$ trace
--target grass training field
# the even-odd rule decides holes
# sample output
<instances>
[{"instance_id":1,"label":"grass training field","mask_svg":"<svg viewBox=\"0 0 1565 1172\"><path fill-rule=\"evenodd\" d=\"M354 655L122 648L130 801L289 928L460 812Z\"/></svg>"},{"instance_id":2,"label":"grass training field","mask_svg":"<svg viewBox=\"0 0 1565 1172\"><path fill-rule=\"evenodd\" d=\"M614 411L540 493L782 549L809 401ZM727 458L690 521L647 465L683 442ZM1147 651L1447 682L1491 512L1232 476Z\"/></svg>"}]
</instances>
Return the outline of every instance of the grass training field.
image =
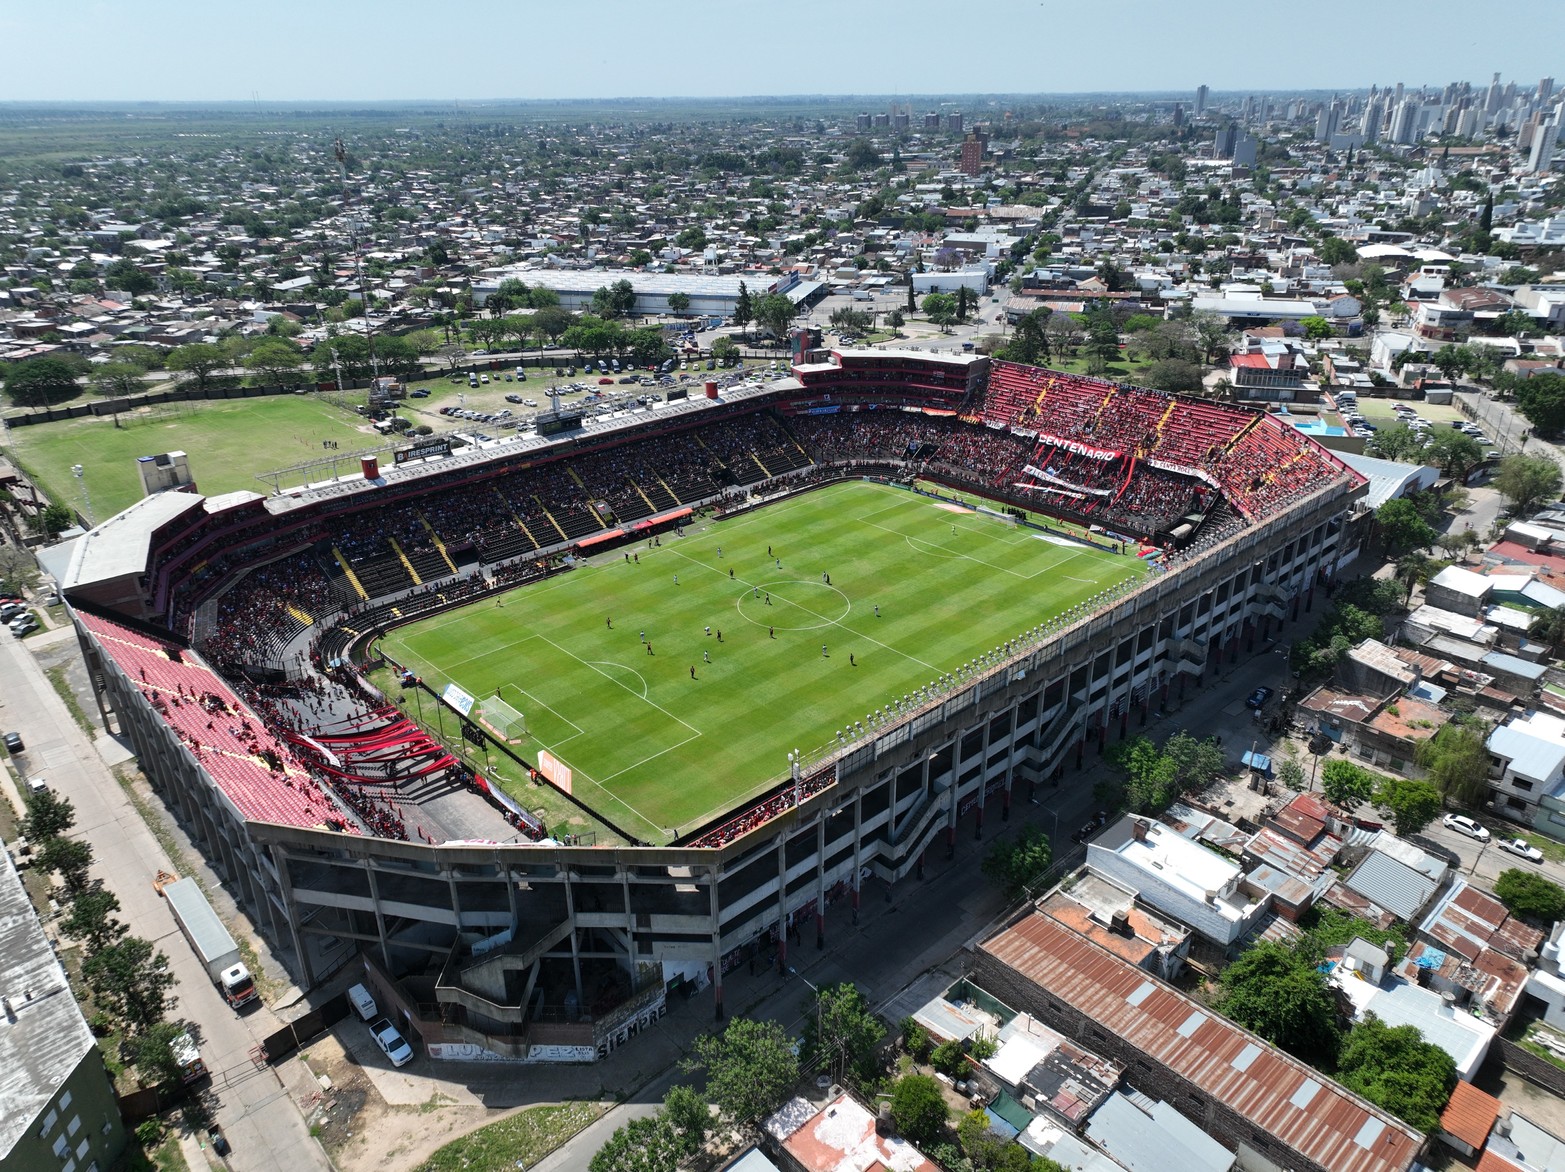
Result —
<instances>
[{"instance_id":1,"label":"grass training field","mask_svg":"<svg viewBox=\"0 0 1565 1172\"><path fill-rule=\"evenodd\" d=\"M5 444L35 477L52 499L85 512L82 488L71 472L72 465L82 464L92 520L99 523L142 497L135 458L175 450L187 451L199 491L208 496L241 489L270 492L255 476L331 454L322 449L323 440L336 440L341 454L377 446L386 442L367 427L368 423L315 396L270 396L250 399L202 401L161 406L121 415L118 429L111 416L83 418L11 429ZM345 471L358 473L357 462L344 462Z\"/></svg>"},{"instance_id":2,"label":"grass training field","mask_svg":"<svg viewBox=\"0 0 1565 1172\"><path fill-rule=\"evenodd\" d=\"M528 737L516 750L529 759L546 749L571 768L574 794L631 835L654 842L691 830L787 775L789 750L823 747L843 727L1108 587L1146 570L1136 557L1113 555L896 488L855 482L814 492L742 516L663 536L659 548L609 552L545 582L392 632L384 648L439 690L452 681L479 699L496 694L526 715Z\"/></svg>"}]
</instances>

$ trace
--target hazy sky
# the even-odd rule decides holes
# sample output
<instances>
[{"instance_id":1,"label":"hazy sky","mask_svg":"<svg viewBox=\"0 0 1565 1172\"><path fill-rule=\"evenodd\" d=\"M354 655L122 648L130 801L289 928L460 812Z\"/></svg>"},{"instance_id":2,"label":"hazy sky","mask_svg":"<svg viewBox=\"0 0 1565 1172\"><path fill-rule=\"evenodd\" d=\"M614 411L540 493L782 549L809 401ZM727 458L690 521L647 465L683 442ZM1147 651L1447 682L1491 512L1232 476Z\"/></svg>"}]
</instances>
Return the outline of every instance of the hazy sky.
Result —
<instances>
[{"instance_id":1,"label":"hazy sky","mask_svg":"<svg viewBox=\"0 0 1565 1172\"><path fill-rule=\"evenodd\" d=\"M1215 90L1270 91L1367 87L1371 83L1443 84L1457 78L1486 84L1493 70L1526 84L1565 68L1565 0L1508 0L1491 8L1471 0L1334 3L1213 0L727 0L705 3L658 0L276 0L263 4L228 4L206 0L0 0L0 100L331 100L1136 91L1192 90L1203 81Z\"/></svg>"}]
</instances>

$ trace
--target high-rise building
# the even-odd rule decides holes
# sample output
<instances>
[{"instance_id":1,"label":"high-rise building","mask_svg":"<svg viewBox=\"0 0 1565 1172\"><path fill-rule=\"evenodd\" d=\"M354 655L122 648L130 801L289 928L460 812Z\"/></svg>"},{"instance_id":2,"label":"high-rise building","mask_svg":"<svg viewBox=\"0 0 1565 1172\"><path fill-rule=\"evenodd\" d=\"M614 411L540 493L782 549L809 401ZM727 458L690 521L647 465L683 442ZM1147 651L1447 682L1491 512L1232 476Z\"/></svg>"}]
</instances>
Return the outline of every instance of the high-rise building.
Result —
<instances>
[{"instance_id":1,"label":"high-rise building","mask_svg":"<svg viewBox=\"0 0 1565 1172\"><path fill-rule=\"evenodd\" d=\"M1370 104L1366 110L1362 126L1365 144L1372 144L1378 140L1381 127L1382 111L1382 105L1378 100Z\"/></svg>"},{"instance_id":2,"label":"high-rise building","mask_svg":"<svg viewBox=\"0 0 1565 1172\"><path fill-rule=\"evenodd\" d=\"M871 130L871 115L866 112L862 112L856 115L855 125L857 131L862 132Z\"/></svg>"},{"instance_id":3,"label":"high-rise building","mask_svg":"<svg viewBox=\"0 0 1565 1172\"><path fill-rule=\"evenodd\" d=\"M1257 140L1247 132L1237 134L1232 153L1232 160L1235 168L1253 169L1256 163L1257 149Z\"/></svg>"},{"instance_id":4,"label":"high-rise building","mask_svg":"<svg viewBox=\"0 0 1565 1172\"><path fill-rule=\"evenodd\" d=\"M940 116L938 112L928 112L924 117L923 128L927 131L938 130L940 126Z\"/></svg>"},{"instance_id":5,"label":"high-rise building","mask_svg":"<svg viewBox=\"0 0 1565 1172\"><path fill-rule=\"evenodd\" d=\"M961 144L959 169L963 174L973 177L980 175L984 147L980 138L975 133L968 133Z\"/></svg>"},{"instance_id":6,"label":"high-rise building","mask_svg":"<svg viewBox=\"0 0 1565 1172\"><path fill-rule=\"evenodd\" d=\"M1209 87L1204 84L1198 87L1196 91L1194 116L1199 119L1204 116L1209 94Z\"/></svg>"},{"instance_id":7,"label":"high-rise building","mask_svg":"<svg viewBox=\"0 0 1565 1172\"><path fill-rule=\"evenodd\" d=\"M1230 120L1219 128L1214 138L1214 156L1218 158L1227 159L1233 158L1238 135L1238 124Z\"/></svg>"},{"instance_id":8,"label":"high-rise building","mask_svg":"<svg viewBox=\"0 0 1565 1172\"><path fill-rule=\"evenodd\" d=\"M1500 72L1495 72L1492 77L1492 81L1487 91L1484 107L1485 111L1492 114L1500 107L1503 97L1503 89L1500 84Z\"/></svg>"},{"instance_id":9,"label":"high-rise building","mask_svg":"<svg viewBox=\"0 0 1565 1172\"><path fill-rule=\"evenodd\" d=\"M964 119L962 113L959 112L946 115L946 124L947 130L953 133L961 133L963 130Z\"/></svg>"},{"instance_id":10,"label":"high-rise building","mask_svg":"<svg viewBox=\"0 0 1565 1172\"><path fill-rule=\"evenodd\" d=\"M889 128L890 124L890 115L887 113L878 113L873 115L873 128Z\"/></svg>"},{"instance_id":11,"label":"high-rise building","mask_svg":"<svg viewBox=\"0 0 1565 1172\"><path fill-rule=\"evenodd\" d=\"M1538 83L1536 95L1536 101L1540 104L1546 103L1551 96L1553 91L1554 81L1553 77L1543 77Z\"/></svg>"},{"instance_id":12,"label":"high-rise building","mask_svg":"<svg viewBox=\"0 0 1565 1172\"><path fill-rule=\"evenodd\" d=\"M1533 138L1526 170L1538 174L1547 172L1551 167L1560 130L1562 112L1558 109L1551 119L1539 127Z\"/></svg>"},{"instance_id":13,"label":"high-rise building","mask_svg":"<svg viewBox=\"0 0 1565 1172\"><path fill-rule=\"evenodd\" d=\"M892 129L899 132L905 132L909 130L910 124L910 115L906 112L897 112L892 115Z\"/></svg>"},{"instance_id":14,"label":"high-rise building","mask_svg":"<svg viewBox=\"0 0 1565 1172\"><path fill-rule=\"evenodd\" d=\"M1172 117L1172 121L1173 127L1177 130L1182 128L1184 123L1184 110L1182 104L1176 102L1173 108Z\"/></svg>"},{"instance_id":15,"label":"high-rise building","mask_svg":"<svg viewBox=\"0 0 1565 1172\"><path fill-rule=\"evenodd\" d=\"M1416 139L1416 126L1418 119L1418 104L1411 99L1404 99L1396 105L1392 116L1389 137L1392 143L1403 145L1411 145Z\"/></svg>"}]
</instances>

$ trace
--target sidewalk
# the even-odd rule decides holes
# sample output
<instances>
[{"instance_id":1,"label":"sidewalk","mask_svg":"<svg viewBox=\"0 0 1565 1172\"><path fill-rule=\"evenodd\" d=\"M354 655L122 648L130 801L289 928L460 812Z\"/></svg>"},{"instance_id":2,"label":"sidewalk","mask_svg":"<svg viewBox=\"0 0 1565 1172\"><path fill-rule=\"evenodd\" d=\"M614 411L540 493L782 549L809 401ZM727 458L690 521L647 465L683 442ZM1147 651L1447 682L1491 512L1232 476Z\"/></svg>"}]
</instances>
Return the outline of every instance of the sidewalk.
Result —
<instances>
[{"instance_id":1,"label":"sidewalk","mask_svg":"<svg viewBox=\"0 0 1565 1172\"><path fill-rule=\"evenodd\" d=\"M250 1049L278 1022L268 1009L240 1018L224 1003L151 884L158 870L174 868L167 852L140 816L95 743L77 725L32 652L32 641L0 640L0 678L8 681L2 710L5 727L22 732L27 749L17 764L24 775L41 774L76 807L76 834L93 844L93 875L120 899L122 918L132 933L152 941L166 956L177 981L175 1015L190 1021L213 1079L206 1096L215 1117L234 1147L229 1167L269 1172L330 1167L320 1146L308 1134L301 1116L281 1090L273 1072L258 1073L249 1058ZM125 751L109 738L110 756L121 760ZM154 798L150 803L160 818L168 818ZM37 637L53 640L70 638L64 633ZM96 714L89 701L82 706Z\"/></svg>"}]
</instances>

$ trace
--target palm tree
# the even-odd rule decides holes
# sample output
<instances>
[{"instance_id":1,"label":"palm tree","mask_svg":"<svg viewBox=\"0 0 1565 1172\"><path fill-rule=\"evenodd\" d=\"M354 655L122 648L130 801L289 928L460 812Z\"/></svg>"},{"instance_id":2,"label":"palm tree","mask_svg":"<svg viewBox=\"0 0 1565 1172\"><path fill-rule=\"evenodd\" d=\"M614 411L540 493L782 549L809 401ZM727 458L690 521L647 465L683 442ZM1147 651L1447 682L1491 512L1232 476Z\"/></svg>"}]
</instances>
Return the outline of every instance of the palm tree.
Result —
<instances>
[{"instance_id":1,"label":"palm tree","mask_svg":"<svg viewBox=\"0 0 1565 1172\"><path fill-rule=\"evenodd\" d=\"M1559 655L1565 647L1565 605L1539 612L1533 619L1529 629L1529 634L1545 642L1554 655Z\"/></svg>"},{"instance_id":2,"label":"palm tree","mask_svg":"<svg viewBox=\"0 0 1565 1172\"><path fill-rule=\"evenodd\" d=\"M1404 555L1396 562L1395 577L1404 582L1410 595L1416 584L1427 580L1433 564L1430 558L1423 553L1414 551Z\"/></svg>"}]
</instances>

